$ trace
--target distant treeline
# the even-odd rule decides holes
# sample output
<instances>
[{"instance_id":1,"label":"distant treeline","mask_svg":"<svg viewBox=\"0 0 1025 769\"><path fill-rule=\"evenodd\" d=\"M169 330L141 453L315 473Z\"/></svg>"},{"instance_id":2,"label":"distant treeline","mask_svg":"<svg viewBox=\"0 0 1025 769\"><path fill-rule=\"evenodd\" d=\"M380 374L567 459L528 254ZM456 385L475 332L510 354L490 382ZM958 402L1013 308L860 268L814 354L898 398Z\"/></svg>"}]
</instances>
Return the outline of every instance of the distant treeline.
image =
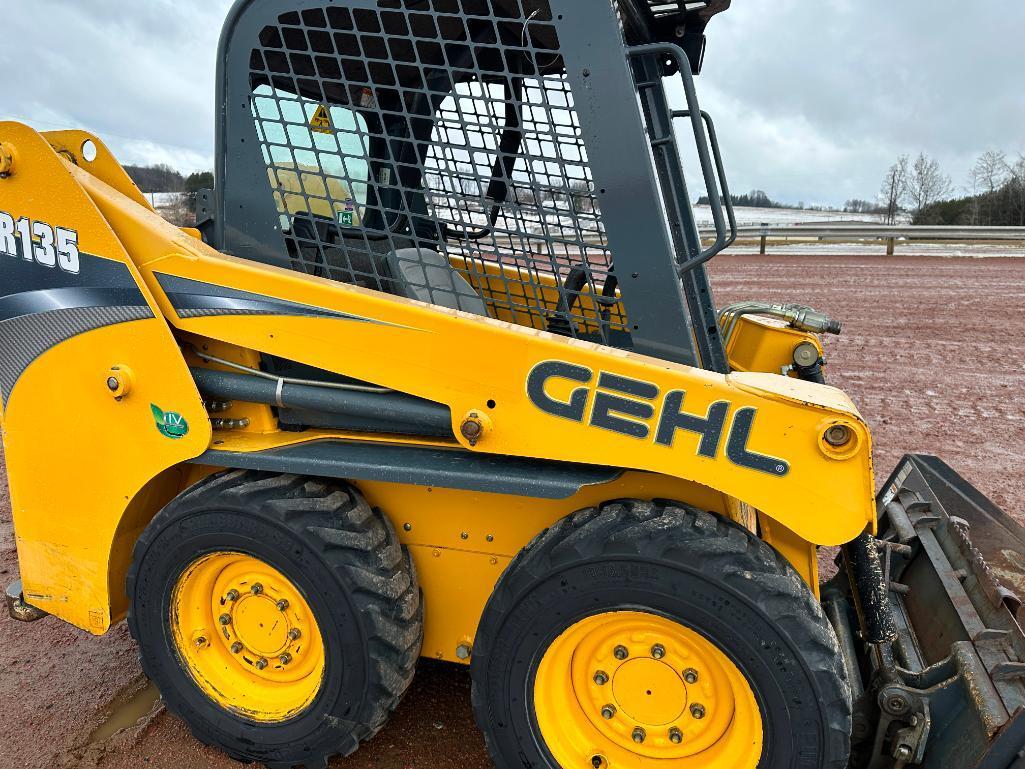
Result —
<instances>
[{"instance_id":1,"label":"distant treeline","mask_svg":"<svg viewBox=\"0 0 1025 769\"><path fill-rule=\"evenodd\" d=\"M791 209L815 211L823 211L836 210L832 207L817 205L806 205L804 201L794 204L776 201L770 198L766 192L756 189L748 193L739 195L731 195L734 207L742 207L776 209ZM876 203L865 200L854 199L847 202L842 210L849 213L880 213L883 209ZM698 201L698 205L709 205L709 200L707 196L702 196Z\"/></svg>"},{"instance_id":2,"label":"distant treeline","mask_svg":"<svg viewBox=\"0 0 1025 769\"><path fill-rule=\"evenodd\" d=\"M197 195L200 190L214 188L214 177L212 172L198 172L185 176L175 169L165 164L147 166L124 166L125 170L143 193L180 193L184 199L184 205L190 213L195 214Z\"/></svg>"},{"instance_id":3,"label":"distant treeline","mask_svg":"<svg viewBox=\"0 0 1025 769\"><path fill-rule=\"evenodd\" d=\"M735 207L770 208L789 208L793 207L772 200L763 190L752 190L751 192L739 195L735 194L731 195L732 202ZM698 205L709 205L709 199L707 195L699 198Z\"/></svg>"},{"instance_id":4,"label":"distant treeline","mask_svg":"<svg viewBox=\"0 0 1025 769\"><path fill-rule=\"evenodd\" d=\"M185 176L180 172L164 163L150 166L136 166L128 165L124 167L129 176L144 193L195 193L204 188L211 188L214 183L213 172L199 172Z\"/></svg>"},{"instance_id":5,"label":"distant treeline","mask_svg":"<svg viewBox=\"0 0 1025 769\"><path fill-rule=\"evenodd\" d=\"M926 225L979 226L1025 226L1025 174L1011 176L998 189L964 197L934 203L915 215L913 223Z\"/></svg>"}]
</instances>

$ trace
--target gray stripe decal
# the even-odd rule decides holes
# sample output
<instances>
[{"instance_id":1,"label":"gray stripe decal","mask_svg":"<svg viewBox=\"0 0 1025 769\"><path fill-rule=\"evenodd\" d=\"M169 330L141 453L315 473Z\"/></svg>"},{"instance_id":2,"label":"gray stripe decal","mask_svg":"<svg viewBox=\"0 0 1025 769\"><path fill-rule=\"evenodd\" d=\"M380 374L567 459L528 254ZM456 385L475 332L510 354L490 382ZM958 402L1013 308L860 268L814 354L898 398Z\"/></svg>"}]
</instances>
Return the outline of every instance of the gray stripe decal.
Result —
<instances>
[{"instance_id":1,"label":"gray stripe decal","mask_svg":"<svg viewBox=\"0 0 1025 769\"><path fill-rule=\"evenodd\" d=\"M24 292L0 297L0 322L27 316L64 309L88 307L141 306L146 304L144 297L134 284L130 287L81 287L50 289Z\"/></svg>"},{"instance_id":2,"label":"gray stripe decal","mask_svg":"<svg viewBox=\"0 0 1025 769\"><path fill-rule=\"evenodd\" d=\"M128 266L123 262L99 257L83 252L80 256L80 274L67 273L55 268L49 268L21 258L0 257L0 297L42 290L51 290L93 288L119 288L140 291ZM130 304L139 303L133 300Z\"/></svg>"},{"instance_id":3,"label":"gray stripe decal","mask_svg":"<svg viewBox=\"0 0 1025 769\"><path fill-rule=\"evenodd\" d=\"M226 287L159 273L154 274L180 318L184 319L202 317L240 315L278 315L333 318L359 322L379 323L371 319L256 294Z\"/></svg>"},{"instance_id":4,"label":"gray stripe decal","mask_svg":"<svg viewBox=\"0 0 1025 769\"><path fill-rule=\"evenodd\" d=\"M89 307L70 307L15 317L0 322L0 396L6 409L11 393L24 372L37 358L52 348L73 337L102 327L154 317L148 305L141 306Z\"/></svg>"}]
</instances>

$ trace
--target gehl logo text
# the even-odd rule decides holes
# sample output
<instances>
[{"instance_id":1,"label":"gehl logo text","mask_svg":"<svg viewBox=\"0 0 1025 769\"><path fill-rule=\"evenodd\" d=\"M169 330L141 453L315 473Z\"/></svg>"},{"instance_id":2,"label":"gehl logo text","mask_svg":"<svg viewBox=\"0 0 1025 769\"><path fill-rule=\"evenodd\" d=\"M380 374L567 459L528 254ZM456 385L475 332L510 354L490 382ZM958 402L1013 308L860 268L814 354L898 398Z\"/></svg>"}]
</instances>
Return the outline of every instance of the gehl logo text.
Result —
<instances>
[{"instance_id":1,"label":"gehl logo text","mask_svg":"<svg viewBox=\"0 0 1025 769\"><path fill-rule=\"evenodd\" d=\"M727 401L717 401L711 404L705 414L692 414L685 410L686 391L670 390L660 400L660 389L653 384L605 372L600 373L594 386L595 374L590 368L559 361L546 361L535 366L528 377L527 388L529 399L545 413L583 423L592 391L593 397L588 423L592 426L608 430L640 440L654 439L655 444L671 449L680 431L699 436L697 455L713 459L718 456L732 404ZM748 444L757 411L753 406L735 410L725 442L725 456L739 466L777 476L785 476L789 471L789 465L785 460L749 451ZM549 395L548 384L554 380L566 380L581 385L573 389L566 401Z\"/></svg>"}]
</instances>

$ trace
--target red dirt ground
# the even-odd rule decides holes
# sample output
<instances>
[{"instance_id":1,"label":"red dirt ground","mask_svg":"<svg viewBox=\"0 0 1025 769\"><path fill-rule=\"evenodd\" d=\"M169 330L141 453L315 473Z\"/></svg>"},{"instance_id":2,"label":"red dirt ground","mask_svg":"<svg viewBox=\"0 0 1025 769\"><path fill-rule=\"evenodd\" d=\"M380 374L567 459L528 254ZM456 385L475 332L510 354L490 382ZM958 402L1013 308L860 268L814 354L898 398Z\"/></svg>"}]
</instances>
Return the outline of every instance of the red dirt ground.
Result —
<instances>
[{"instance_id":1,"label":"red dirt ground","mask_svg":"<svg viewBox=\"0 0 1025 769\"><path fill-rule=\"evenodd\" d=\"M843 337L827 340L830 382L848 391L874 430L879 483L906 451L937 453L1011 514L1025 521L1025 480L1021 472L1025 425L1025 259L947 259L931 257L721 256L712 269L719 304L745 299L806 302L845 321ZM96 767L107 769L223 769L241 766L196 743L182 724L139 691L145 686L124 624L100 640L50 619L26 626L0 616L0 720L5 730L0 746L0 766L7 768ZM337 769L482 769L491 765L471 718L467 672L454 666L425 662L411 692L387 729L352 759L336 762ZM0 582L16 580L17 568L6 483L0 483ZM112 715L130 727L104 739L102 726Z\"/></svg>"}]
</instances>

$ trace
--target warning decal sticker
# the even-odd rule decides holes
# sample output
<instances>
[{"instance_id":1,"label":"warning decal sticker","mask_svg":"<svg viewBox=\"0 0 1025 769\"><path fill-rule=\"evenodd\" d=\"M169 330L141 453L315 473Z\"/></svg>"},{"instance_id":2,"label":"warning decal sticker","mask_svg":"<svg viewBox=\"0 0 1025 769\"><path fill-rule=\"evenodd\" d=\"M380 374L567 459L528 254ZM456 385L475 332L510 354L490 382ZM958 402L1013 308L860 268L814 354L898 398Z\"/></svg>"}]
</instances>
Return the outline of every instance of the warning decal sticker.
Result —
<instances>
[{"instance_id":1,"label":"warning decal sticker","mask_svg":"<svg viewBox=\"0 0 1025 769\"><path fill-rule=\"evenodd\" d=\"M313 131L320 133L324 133L328 134L333 133L333 128L329 111L326 106L320 104L310 121L310 126Z\"/></svg>"}]
</instances>

